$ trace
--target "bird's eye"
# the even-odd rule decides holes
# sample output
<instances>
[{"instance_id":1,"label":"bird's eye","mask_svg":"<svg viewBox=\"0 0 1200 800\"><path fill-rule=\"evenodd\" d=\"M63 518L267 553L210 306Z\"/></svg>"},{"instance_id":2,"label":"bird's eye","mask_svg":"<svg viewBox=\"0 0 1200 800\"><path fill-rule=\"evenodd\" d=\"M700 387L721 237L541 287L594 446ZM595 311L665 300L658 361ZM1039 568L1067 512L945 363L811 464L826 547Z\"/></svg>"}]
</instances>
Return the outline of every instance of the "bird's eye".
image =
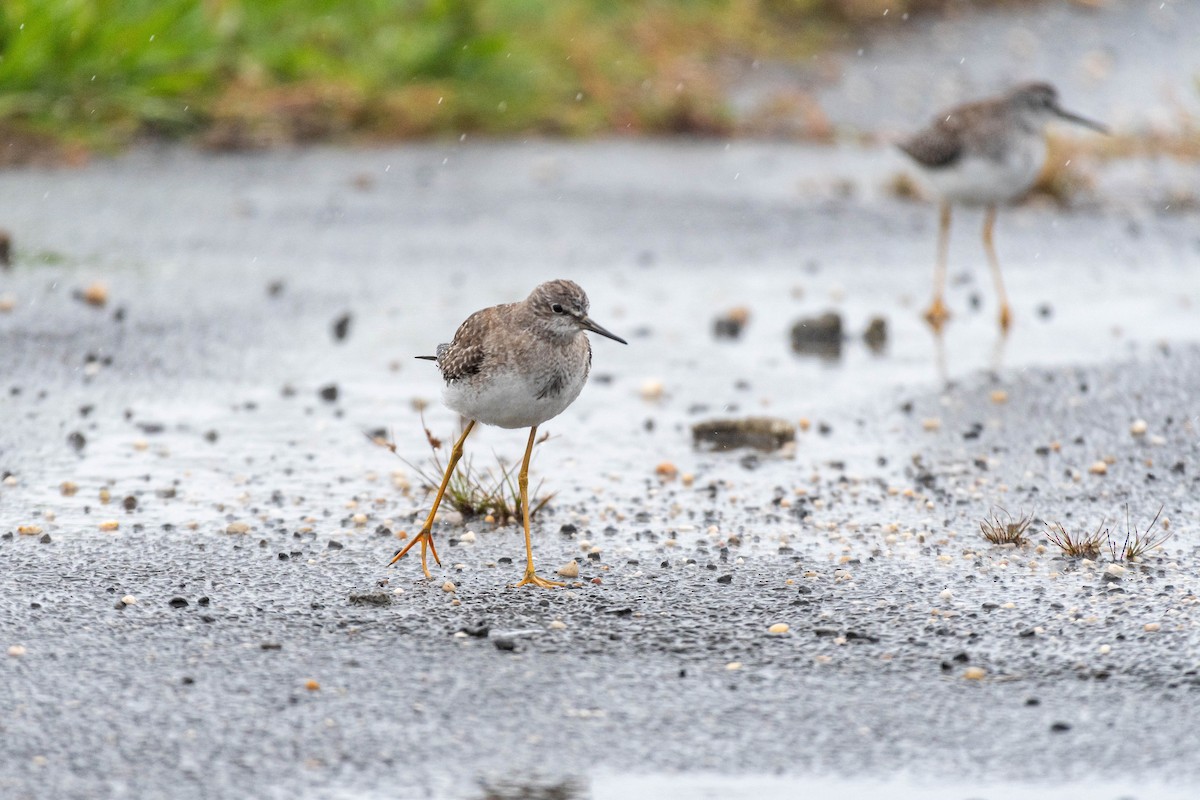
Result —
<instances>
[{"instance_id":1,"label":"bird's eye","mask_svg":"<svg viewBox=\"0 0 1200 800\"><path fill-rule=\"evenodd\" d=\"M557 303L553 303L551 307L552 311L557 314L561 314L564 313L564 309L562 305Z\"/></svg>"}]
</instances>

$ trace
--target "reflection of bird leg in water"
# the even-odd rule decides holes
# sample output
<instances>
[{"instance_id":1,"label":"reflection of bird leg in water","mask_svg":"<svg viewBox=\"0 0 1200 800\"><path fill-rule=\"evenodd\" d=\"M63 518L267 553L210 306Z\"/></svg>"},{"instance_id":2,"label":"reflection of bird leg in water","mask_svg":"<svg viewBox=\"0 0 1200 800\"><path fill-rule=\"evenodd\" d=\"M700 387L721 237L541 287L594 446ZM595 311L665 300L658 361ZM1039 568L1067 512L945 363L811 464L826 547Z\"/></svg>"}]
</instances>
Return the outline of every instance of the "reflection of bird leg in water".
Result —
<instances>
[{"instance_id":1,"label":"reflection of bird leg in water","mask_svg":"<svg viewBox=\"0 0 1200 800\"><path fill-rule=\"evenodd\" d=\"M7 269L11 267L11 235L5 230L0 228L0 269Z\"/></svg>"},{"instance_id":2,"label":"reflection of bird leg in water","mask_svg":"<svg viewBox=\"0 0 1200 800\"><path fill-rule=\"evenodd\" d=\"M1003 367L1008 341L1008 330L1001 328L994 342L991 357L991 370L994 376L998 377Z\"/></svg>"},{"instance_id":3,"label":"reflection of bird leg in water","mask_svg":"<svg viewBox=\"0 0 1200 800\"><path fill-rule=\"evenodd\" d=\"M929 329L932 336L934 347L934 361L938 379L944 386L948 386L950 382L948 373L945 346L944 327L929 325Z\"/></svg>"}]
</instances>

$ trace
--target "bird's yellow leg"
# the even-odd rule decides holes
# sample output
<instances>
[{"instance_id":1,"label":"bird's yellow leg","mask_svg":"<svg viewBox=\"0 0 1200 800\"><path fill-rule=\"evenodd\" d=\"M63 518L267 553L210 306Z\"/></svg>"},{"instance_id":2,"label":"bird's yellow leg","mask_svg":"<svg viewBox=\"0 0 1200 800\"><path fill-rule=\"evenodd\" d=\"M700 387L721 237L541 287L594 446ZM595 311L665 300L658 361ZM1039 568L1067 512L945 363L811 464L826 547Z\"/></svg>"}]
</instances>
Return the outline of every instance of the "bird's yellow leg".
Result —
<instances>
[{"instance_id":1,"label":"bird's yellow leg","mask_svg":"<svg viewBox=\"0 0 1200 800\"><path fill-rule=\"evenodd\" d=\"M420 532L401 550L394 556L389 565L394 564L405 555L415 544L420 543L421 547L421 566L426 578L432 577L427 565L427 549L432 552L435 561L440 567L440 559L437 554L433 541L431 533L433 522L453 472L463 453L463 446L467 437L475 425L475 420L470 420L452 449L447 467L441 483L435 496L432 508Z\"/></svg>"},{"instance_id":2,"label":"bird's yellow leg","mask_svg":"<svg viewBox=\"0 0 1200 800\"><path fill-rule=\"evenodd\" d=\"M938 246L934 280L934 293L931 305L924 313L924 318L935 332L940 332L951 315L948 308L944 302L944 292L946 272L948 241L951 218L951 205L947 202L942 202L940 209Z\"/></svg>"},{"instance_id":3,"label":"bird's yellow leg","mask_svg":"<svg viewBox=\"0 0 1200 800\"><path fill-rule=\"evenodd\" d=\"M1000 265L996 255L993 240L993 233L997 212L996 205L989 205L986 211L982 236L985 249L993 276L996 291L1000 307L999 322L1001 331L1006 334L1011 324L1011 309L1006 294L1002 278Z\"/></svg>"},{"instance_id":4,"label":"bird's yellow leg","mask_svg":"<svg viewBox=\"0 0 1200 800\"><path fill-rule=\"evenodd\" d=\"M535 441L538 426L532 426L518 478L524 530L525 544L527 556L527 565L523 579L514 586L518 587L528 585L532 585L544 588L550 588L563 587L564 583L547 580L540 577L535 573L530 534L530 523L528 489L528 472L532 451Z\"/></svg>"}]
</instances>

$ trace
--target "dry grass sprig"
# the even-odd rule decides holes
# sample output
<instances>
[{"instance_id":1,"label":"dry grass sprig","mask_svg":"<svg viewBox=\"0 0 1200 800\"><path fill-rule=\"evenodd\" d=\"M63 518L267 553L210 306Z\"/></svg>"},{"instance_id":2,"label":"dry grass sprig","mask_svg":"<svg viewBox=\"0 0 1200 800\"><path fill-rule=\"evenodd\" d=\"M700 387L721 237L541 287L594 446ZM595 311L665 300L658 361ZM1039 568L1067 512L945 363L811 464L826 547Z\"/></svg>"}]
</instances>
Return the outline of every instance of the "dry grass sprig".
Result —
<instances>
[{"instance_id":1,"label":"dry grass sprig","mask_svg":"<svg viewBox=\"0 0 1200 800\"><path fill-rule=\"evenodd\" d=\"M459 463L446 488L444 500L465 517L490 516L499 525L506 525L521 518L520 494L515 465L507 465L498 456L496 469L476 469L471 456L465 456ZM390 451L418 475L429 493L435 491L445 473L448 457L443 455L444 441L433 435L421 415L421 424L431 452L428 465L415 464L399 455L395 442L391 437L367 434L367 438L373 443ZM530 493L530 515L531 519L553 499L554 493L542 494L542 481ZM544 433L535 444L542 444L549 436Z\"/></svg>"},{"instance_id":2,"label":"dry grass sprig","mask_svg":"<svg viewBox=\"0 0 1200 800\"><path fill-rule=\"evenodd\" d=\"M1126 533L1123 543L1118 547L1115 541L1110 539L1108 543L1110 554L1113 560L1137 561L1150 552L1165 543L1174 533L1169 531L1155 528L1156 524L1160 518L1164 507L1160 504L1160 508L1144 530L1140 531L1131 524L1128 506L1126 506Z\"/></svg>"},{"instance_id":3,"label":"dry grass sprig","mask_svg":"<svg viewBox=\"0 0 1200 800\"><path fill-rule=\"evenodd\" d=\"M1018 546L1022 546L1028 543L1027 531L1034 519L1033 514L1021 515L1015 518L1006 510L1001 508L997 508L992 511L990 516L980 522L981 533L988 542L999 545L1011 544Z\"/></svg>"},{"instance_id":4,"label":"dry grass sprig","mask_svg":"<svg viewBox=\"0 0 1200 800\"><path fill-rule=\"evenodd\" d=\"M1084 532L1075 535L1060 523L1053 523L1048 526L1045 532L1047 539L1061 550L1063 555L1074 558L1082 558L1095 559L1099 557L1105 544L1109 541L1110 535L1109 529L1105 528L1103 519L1096 530L1090 533Z\"/></svg>"}]
</instances>

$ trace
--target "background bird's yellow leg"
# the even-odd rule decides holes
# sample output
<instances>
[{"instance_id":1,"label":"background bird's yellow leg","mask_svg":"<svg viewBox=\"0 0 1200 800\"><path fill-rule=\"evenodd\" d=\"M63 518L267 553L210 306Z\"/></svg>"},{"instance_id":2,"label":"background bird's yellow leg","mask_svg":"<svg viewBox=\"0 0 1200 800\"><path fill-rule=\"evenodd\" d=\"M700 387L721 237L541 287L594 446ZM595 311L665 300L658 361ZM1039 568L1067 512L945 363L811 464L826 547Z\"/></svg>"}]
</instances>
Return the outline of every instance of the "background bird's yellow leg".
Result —
<instances>
[{"instance_id":1,"label":"background bird's yellow leg","mask_svg":"<svg viewBox=\"0 0 1200 800\"><path fill-rule=\"evenodd\" d=\"M924 313L924 318L935 332L940 332L944 324L950 317L950 313L944 302L944 291L946 274L949 233L951 220L951 207L949 203L943 201L940 208L939 223L939 233L934 282L934 293L931 305Z\"/></svg>"},{"instance_id":2,"label":"background bird's yellow leg","mask_svg":"<svg viewBox=\"0 0 1200 800\"><path fill-rule=\"evenodd\" d=\"M441 483L435 496L432 508L420 532L390 561L389 565L393 564L401 558L417 543L421 543L421 561L422 569L426 578L432 578L431 574L427 567L426 552L427 548L431 551L436 562L440 565L440 559L436 553L431 534L431 530L434 519L454 470L463 453L463 444L476 423L471 419L452 449L449 461Z\"/></svg>"},{"instance_id":3,"label":"background bird's yellow leg","mask_svg":"<svg viewBox=\"0 0 1200 800\"><path fill-rule=\"evenodd\" d=\"M996 291L1000 306L999 323L1002 332L1007 333L1011 322L1011 312L1002 279L1000 266L993 243L993 233L997 212L996 205L989 205L986 211L983 230L983 242L993 276Z\"/></svg>"},{"instance_id":4,"label":"background bird's yellow leg","mask_svg":"<svg viewBox=\"0 0 1200 800\"><path fill-rule=\"evenodd\" d=\"M544 579L535 574L530 533L530 523L528 489L528 472L532 451L535 441L538 426L533 426L530 431L529 437L518 479L523 520L525 543L527 558L527 566L523 579L515 586L534 585L544 588L552 588L564 586L565 584Z\"/></svg>"}]
</instances>

